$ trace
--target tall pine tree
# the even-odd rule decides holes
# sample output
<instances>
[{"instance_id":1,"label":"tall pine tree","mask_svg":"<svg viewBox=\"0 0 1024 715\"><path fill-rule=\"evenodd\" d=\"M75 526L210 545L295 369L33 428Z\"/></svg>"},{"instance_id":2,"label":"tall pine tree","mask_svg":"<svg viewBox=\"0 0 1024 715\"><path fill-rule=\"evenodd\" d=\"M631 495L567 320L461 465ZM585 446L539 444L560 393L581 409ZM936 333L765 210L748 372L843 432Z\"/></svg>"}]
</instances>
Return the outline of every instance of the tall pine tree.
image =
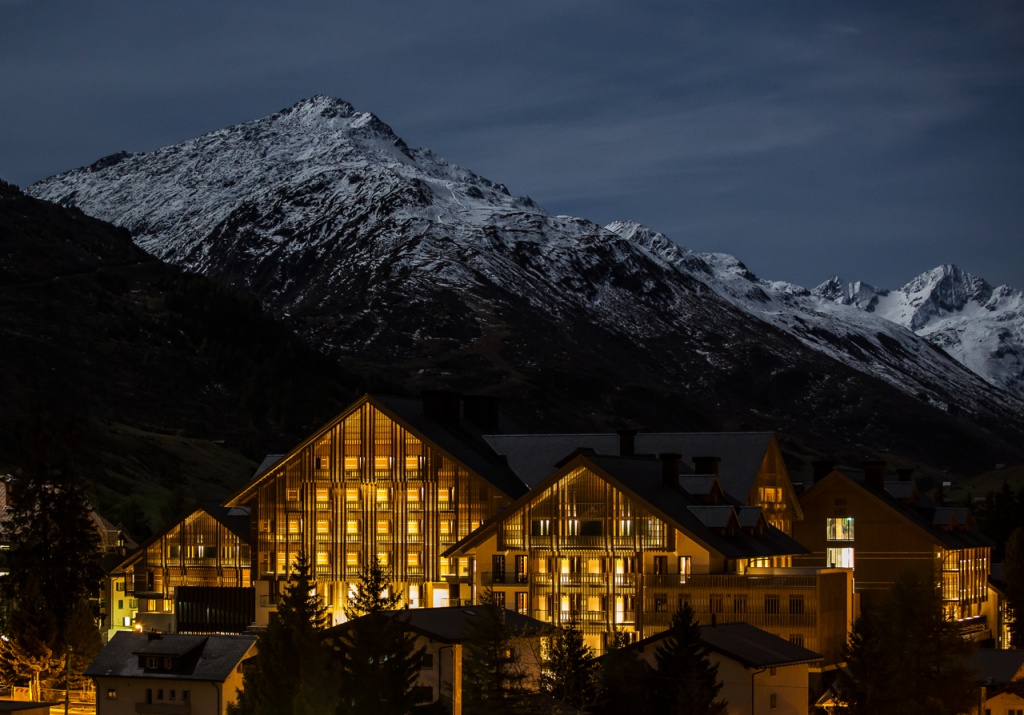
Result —
<instances>
[{"instance_id":1,"label":"tall pine tree","mask_svg":"<svg viewBox=\"0 0 1024 715\"><path fill-rule=\"evenodd\" d=\"M685 715L723 715L727 708L726 703L716 699L722 685L717 676L718 666L711 663L692 609L688 603L673 615L672 622L665 638L655 652L656 667L651 689L652 703L657 712Z\"/></svg>"},{"instance_id":2,"label":"tall pine tree","mask_svg":"<svg viewBox=\"0 0 1024 715\"><path fill-rule=\"evenodd\" d=\"M956 624L944 620L941 597L937 584L921 579L916 573L908 571L901 576L893 586L888 599L879 611L862 615L856 623L846 654L848 679L845 683L844 693L851 713L899 714L909 712L926 712L938 715L955 715L969 710L972 706L974 673L966 664L974 646L959 634Z\"/></svg>"},{"instance_id":3,"label":"tall pine tree","mask_svg":"<svg viewBox=\"0 0 1024 715\"><path fill-rule=\"evenodd\" d=\"M69 649L85 654L97 650L98 632L80 627L83 613L89 614L89 598L96 594L102 572L99 567L100 541L75 460L77 434L74 422L66 419L58 424L36 409L21 425L19 467L8 495L11 508L6 527L10 541L8 575L2 580L10 616L5 628L9 646L4 649L3 662L8 665L15 656L24 664L30 662L35 687L55 670L53 665L64 658ZM72 662L80 675L83 658Z\"/></svg>"},{"instance_id":4,"label":"tall pine tree","mask_svg":"<svg viewBox=\"0 0 1024 715\"><path fill-rule=\"evenodd\" d=\"M401 593L395 589L389 573L374 556L368 567L361 575L345 611L349 622L336 628L332 639L333 655L339 671L339 714L344 715L371 713L378 715L405 715L415 707L413 688L421 667L424 650L415 648L415 637L405 629L401 613L394 612L401 601Z\"/></svg>"},{"instance_id":5,"label":"tall pine tree","mask_svg":"<svg viewBox=\"0 0 1024 715\"><path fill-rule=\"evenodd\" d=\"M488 589L482 593L479 605L474 608L475 617L470 626L470 633L463 645L463 712L467 715L498 715L523 712L528 709L532 694L527 689L527 674L516 646L516 634L507 626L504 616L504 610L496 603L492 590Z\"/></svg>"},{"instance_id":6,"label":"tall pine tree","mask_svg":"<svg viewBox=\"0 0 1024 715\"><path fill-rule=\"evenodd\" d=\"M246 668L243 678L243 688L230 712L234 715L314 715L334 711L336 686L332 685L330 654L324 645L322 637L327 623L326 611L310 577L309 562L304 552L299 552L289 582L266 629L258 638L256 656Z\"/></svg>"},{"instance_id":7,"label":"tall pine tree","mask_svg":"<svg viewBox=\"0 0 1024 715\"><path fill-rule=\"evenodd\" d=\"M617 715L628 712L632 715L647 715L657 711L651 710L650 695L653 672L649 665L644 661L636 649L627 648L628 640L625 633L616 632L610 642L608 652L601 658L600 679L600 697L595 711L606 715Z\"/></svg>"},{"instance_id":8,"label":"tall pine tree","mask_svg":"<svg viewBox=\"0 0 1024 715\"><path fill-rule=\"evenodd\" d=\"M577 621L573 620L566 626L557 630L551 638L546 672L542 678L542 689L552 697L557 712L589 713L597 703L599 693L598 666L592 650L586 645Z\"/></svg>"}]
</instances>

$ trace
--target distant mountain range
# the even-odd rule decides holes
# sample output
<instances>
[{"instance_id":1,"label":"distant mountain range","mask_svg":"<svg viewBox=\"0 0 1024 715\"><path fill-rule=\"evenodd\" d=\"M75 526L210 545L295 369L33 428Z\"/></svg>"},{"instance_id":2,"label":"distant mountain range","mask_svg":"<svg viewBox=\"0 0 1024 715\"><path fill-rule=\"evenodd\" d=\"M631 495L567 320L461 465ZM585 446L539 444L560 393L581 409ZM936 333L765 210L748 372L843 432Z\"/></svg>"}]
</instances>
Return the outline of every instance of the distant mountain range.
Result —
<instances>
[{"instance_id":1,"label":"distant mountain range","mask_svg":"<svg viewBox=\"0 0 1024 715\"><path fill-rule=\"evenodd\" d=\"M661 428L708 429L755 427L781 430L797 457L885 454L936 469L970 470L1022 459L1024 424L1021 294L1005 287L993 289L950 266L923 275L897 292L831 280L812 290L758 279L731 255L694 253L639 224L620 222L603 227L581 218L551 215L533 201L422 149L411 149L376 117L330 97L316 97L274 114L150 153L114 155L31 186L28 192L129 229L138 246L164 260L253 294L322 351L368 366L387 366L389 376L410 390L439 386L487 391L505 397L515 416L535 429L628 424Z\"/></svg>"}]
</instances>

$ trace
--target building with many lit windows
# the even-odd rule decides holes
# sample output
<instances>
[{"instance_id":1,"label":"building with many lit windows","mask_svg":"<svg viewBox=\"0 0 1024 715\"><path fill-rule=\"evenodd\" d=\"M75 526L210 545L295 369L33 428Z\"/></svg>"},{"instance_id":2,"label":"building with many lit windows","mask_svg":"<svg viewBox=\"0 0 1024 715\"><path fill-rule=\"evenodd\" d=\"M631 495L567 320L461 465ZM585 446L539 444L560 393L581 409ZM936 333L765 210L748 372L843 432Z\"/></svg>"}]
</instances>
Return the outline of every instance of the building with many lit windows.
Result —
<instances>
[{"instance_id":1,"label":"building with many lit windows","mask_svg":"<svg viewBox=\"0 0 1024 715\"><path fill-rule=\"evenodd\" d=\"M230 507L243 507L251 511L252 579L256 592L256 624L265 624L301 550L307 555L318 590L335 622L341 622L349 591L374 557L387 568L408 607L450 606L468 601L471 592L459 589L455 564L441 557L442 552L480 526L486 519L528 490L505 463L479 438L483 431L497 431L498 413L495 399L426 392L423 400L368 394L260 473L228 501Z\"/></svg>"},{"instance_id":2,"label":"building with many lit windows","mask_svg":"<svg viewBox=\"0 0 1024 715\"><path fill-rule=\"evenodd\" d=\"M896 480L886 480L885 463L873 462L866 465L863 476L835 470L819 475L817 480L800 498L805 519L794 524L793 536L810 551L794 558L796 565L853 568L854 588L863 610L880 602L904 570L913 570L940 585L947 619L959 622L964 632L979 641L993 638L996 624L989 623L984 611L987 600L991 542L974 528L969 509L939 505L920 493L908 472L901 469Z\"/></svg>"},{"instance_id":3,"label":"building with many lit windows","mask_svg":"<svg viewBox=\"0 0 1024 715\"><path fill-rule=\"evenodd\" d=\"M444 553L461 565L453 579L472 587L477 599L483 589L490 589L500 605L556 626L578 622L590 646L600 652L606 647L610 634L619 631L642 639L668 628L673 611L688 602L701 623L745 622L824 655L826 665L837 663L852 617L850 573L848 569L796 569L771 566L806 551L799 543L768 523L760 507L743 505L729 498L716 476L680 474L681 460L677 452L656 458L599 455L585 449L568 456L553 473L479 529Z\"/></svg>"}]
</instances>

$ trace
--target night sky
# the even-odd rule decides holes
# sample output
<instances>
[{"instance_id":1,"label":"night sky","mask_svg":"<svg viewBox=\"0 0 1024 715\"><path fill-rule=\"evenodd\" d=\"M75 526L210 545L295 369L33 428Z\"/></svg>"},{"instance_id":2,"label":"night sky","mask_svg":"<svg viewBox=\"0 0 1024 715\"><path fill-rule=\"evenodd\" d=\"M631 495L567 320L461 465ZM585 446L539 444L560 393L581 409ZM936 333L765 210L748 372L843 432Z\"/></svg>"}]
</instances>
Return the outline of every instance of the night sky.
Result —
<instances>
[{"instance_id":1,"label":"night sky","mask_svg":"<svg viewBox=\"0 0 1024 715\"><path fill-rule=\"evenodd\" d=\"M759 276L812 287L833 275L892 288L941 263L952 263L995 284L1024 289L1024 10L1022 2L683 2L518 1L250 2L0 0L0 178L22 186L120 150L148 151L241 121L259 118L317 93L340 97L386 121L410 146L420 146L535 200L551 212L581 216L603 224L618 218L641 222L694 250L731 252Z\"/></svg>"}]
</instances>

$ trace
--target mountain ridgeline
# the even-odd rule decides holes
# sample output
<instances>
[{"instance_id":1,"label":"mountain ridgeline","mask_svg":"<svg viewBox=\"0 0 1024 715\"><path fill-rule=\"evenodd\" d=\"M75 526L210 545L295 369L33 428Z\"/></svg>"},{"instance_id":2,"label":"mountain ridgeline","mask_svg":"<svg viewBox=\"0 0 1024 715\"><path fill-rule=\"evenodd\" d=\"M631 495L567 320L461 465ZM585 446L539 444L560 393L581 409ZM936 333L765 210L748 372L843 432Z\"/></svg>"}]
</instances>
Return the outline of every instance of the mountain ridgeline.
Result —
<instances>
[{"instance_id":1,"label":"mountain ridgeline","mask_svg":"<svg viewBox=\"0 0 1024 715\"><path fill-rule=\"evenodd\" d=\"M885 457L904 465L971 473L1001 462L1024 461L1024 405L1020 388L1020 294L1000 287L999 310L1017 310L988 373L936 346L875 307L857 305L826 285L812 291L784 283L761 281L730 255L693 253L643 226L622 221L603 228L585 219L551 215L533 201L422 149L411 149L381 120L338 99L316 97L262 118L142 155L121 153L30 186L29 193L122 226L149 254L254 296L319 350L365 370L376 369L407 391L438 387L482 391L503 397L508 413L530 430L607 429L626 425L654 429L771 429L780 431L797 471L811 459ZM943 304L935 315L954 318L958 309Z\"/></svg>"}]
</instances>

